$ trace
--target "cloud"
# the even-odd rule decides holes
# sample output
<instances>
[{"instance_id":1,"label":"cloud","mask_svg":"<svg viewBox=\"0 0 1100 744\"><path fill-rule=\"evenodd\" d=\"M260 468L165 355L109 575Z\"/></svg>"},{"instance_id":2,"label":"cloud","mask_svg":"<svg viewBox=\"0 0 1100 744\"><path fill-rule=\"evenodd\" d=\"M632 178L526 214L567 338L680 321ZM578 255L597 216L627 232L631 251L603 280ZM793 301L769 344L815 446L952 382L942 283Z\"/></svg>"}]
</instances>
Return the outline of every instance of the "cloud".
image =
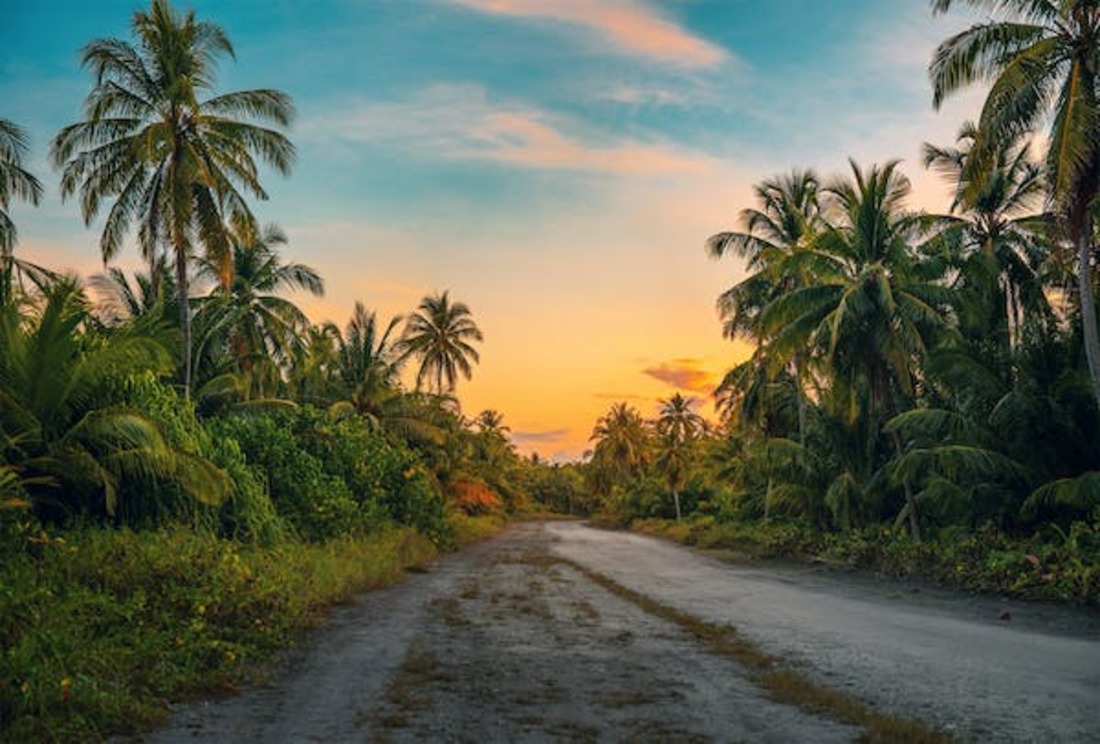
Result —
<instances>
[{"instance_id":1,"label":"cloud","mask_svg":"<svg viewBox=\"0 0 1100 744\"><path fill-rule=\"evenodd\" d=\"M581 27L593 32L620 53L682 67L695 68L714 67L731 58L726 50L700 37L665 17L656 9L641 0L449 0L455 4L487 14L552 21Z\"/></svg>"},{"instance_id":2,"label":"cloud","mask_svg":"<svg viewBox=\"0 0 1100 744\"><path fill-rule=\"evenodd\" d=\"M511 433L512 440L518 445L533 445L559 442L570 435L570 429L566 428L538 431L516 431Z\"/></svg>"},{"instance_id":3,"label":"cloud","mask_svg":"<svg viewBox=\"0 0 1100 744\"><path fill-rule=\"evenodd\" d=\"M701 369L701 361L697 359L675 359L643 370L643 373L677 389L690 391L708 395L713 391L715 384L715 377L711 372Z\"/></svg>"},{"instance_id":4,"label":"cloud","mask_svg":"<svg viewBox=\"0 0 1100 744\"><path fill-rule=\"evenodd\" d=\"M371 144L399 148L414 157L488 161L535 169L583 171L633 176L696 175L711 171L717 163L710 157L669 142L648 142L630 139L593 142L594 137L583 135L580 123L556 117L538 108L515 102L491 103L482 86L467 84L439 84L424 88L403 101L380 101L360 100L329 108L338 112L302 122L302 136L326 146Z\"/></svg>"}]
</instances>

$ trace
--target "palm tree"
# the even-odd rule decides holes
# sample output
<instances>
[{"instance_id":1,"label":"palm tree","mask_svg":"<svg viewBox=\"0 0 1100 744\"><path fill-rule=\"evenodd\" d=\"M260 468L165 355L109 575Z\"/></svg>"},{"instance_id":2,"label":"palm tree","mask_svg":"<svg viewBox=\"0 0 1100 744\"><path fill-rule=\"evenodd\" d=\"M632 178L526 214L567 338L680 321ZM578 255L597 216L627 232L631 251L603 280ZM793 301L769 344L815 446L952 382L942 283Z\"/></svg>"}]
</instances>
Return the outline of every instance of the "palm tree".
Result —
<instances>
[{"instance_id":1,"label":"palm tree","mask_svg":"<svg viewBox=\"0 0 1100 744\"><path fill-rule=\"evenodd\" d=\"M357 302L353 314L342 335L337 332L335 338L335 357L330 361L327 357L327 351L323 351L323 362L333 374L332 389L335 400L329 407L329 411L337 415L355 415L397 441L418 448L422 456L429 451L438 452L447 438L447 429L457 416L451 409L455 408L453 399L446 396L430 396L408 393L402 389L399 377L404 358L401 354L400 342L393 338L402 316L393 317L383 327L375 311L368 311L362 303Z\"/></svg>"},{"instance_id":2,"label":"palm tree","mask_svg":"<svg viewBox=\"0 0 1100 744\"><path fill-rule=\"evenodd\" d=\"M41 305L28 313L12 304L0 308L0 435L0 457L19 478L39 512L53 515L86 511L115 515L119 493L126 481L167 481L177 483L185 493L206 504L217 505L228 495L229 485L226 475L204 459L171 446L156 420L147 412L119 405L116 391L119 379L151 373L162 373L171 368L170 357L158 343L139 333L119 333L108 339L90 339L85 329L90 318L85 298L75 279L62 278L47 290Z\"/></svg>"},{"instance_id":3,"label":"palm tree","mask_svg":"<svg viewBox=\"0 0 1100 744\"><path fill-rule=\"evenodd\" d=\"M497 434L504 436L506 432L510 431L509 427L503 423L503 415L498 411L491 409L486 409L480 413L474 418L474 423L478 428L480 432L488 434Z\"/></svg>"},{"instance_id":4,"label":"palm tree","mask_svg":"<svg viewBox=\"0 0 1100 744\"><path fill-rule=\"evenodd\" d=\"M22 167L22 160L27 150L27 137L22 128L7 119L0 119L0 305L10 301L17 277L25 276L41 289L55 278L54 274L34 264L16 259L12 254L17 238L17 230L8 213L10 201L15 197L37 205L41 198L42 187L38 179Z\"/></svg>"},{"instance_id":5,"label":"palm tree","mask_svg":"<svg viewBox=\"0 0 1100 744\"><path fill-rule=\"evenodd\" d=\"M307 402L322 407L326 406L334 401L336 396L336 378L338 363L338 348L342 338L339 328L330 321L319 325L311 325L302 336L302 342L297 345L294 359L290 366L289 381L294 396L300 402Z\"/></svg>"},{"instance_id":6,"label":"palm tree","mask_svg":"<svg viewBox=\"0 0 1100 744\"><path fill-rule=\"evenodd\" d=\"M674 500L677 521L681 520L680 490L685 480L692 460L691 447L694 441L702 434L706 421L692 409L690 401L677 392L672 398L661 402L661 410L655 426L658 437L659 446L656 464L666 477Z\"/></svg>"},{"instance_id":7,"label":"palm tree","mask_svg":"<svg viewBox=\"0 0 1100 744\"><path fill-rule=\"evenodd\" d=\"M943 14L959 3L1006 18L978 23L942 42L928 67L933 86L933 104L938 108L947 97L977 81L992 81L981 115L978 127L986 147L981 156L988 157L989 148L1049 123L1049 144L1046 161L1051 200L1067 225L1067 233L1077 250L1078 290L1085 350L1096 404L1100 407L1100 342L1091 269L1093 254L1093 214L1100 189L1100 71L1096 65L1100 48L1100 6L1093 0L1003 0L994 4L988 0L932 0L933 12Z\"/></svg>"},{"instance_id":8,"label":"palm tree","mask_svg":"<svg viewBox=\"0 0 1100 744\"><path fill-rule=\"evenodd\" d=\"M815 242L817 283L792 291L770 304L761 314L761 322L772 338L772 347L785 354L801 349L812 349L831 378L830 401L853 422L864 416L871 420L868 457L881 431L881 424L908 406L916 393L917 364L945 328L953 295L950 290L936 283L944 269L936 261L920 260L914 246L929 230L929 219L903 208L910 186L893 161L863 171L852 161L852 180L837 180L826 189L831 200L830 223ZM906 506L914 534L919 533L914 503L906 487ZM895 448L902 448L895 436Z\"/></svg>"},{"instance_id":9,"label":"palm tree","mask_svg":"<svg viewBox=\"0 0 1100 744\"><path fill-rule=\"evenodd\" d=\"M202 359L204 350L215 357L224 354L230 359L235 373L248 377L255 366L268 366L274 370L291 360L310 321L299 307L276 293L303 289L316 296L323 296L323 280L315 270L303 264L282 262L277 247L287 243L286 235L276 225L268 225L260 235L234 236L232 271L227 273L209 259L200 261L199 277L218 281L209 295L200 302L195 322L204 330L196 357ZM251 243L242 242L248 237L255 238Z\"/></svg>"},{"instance_id":10,"label":"palm tree","mask_svg":"<svg viewBox=\"0 0 1100 744\"><path fill-rule=\"evenodd\" d=\"M726 231L711 236L706 243L709 254L715 259L731 253L746 261L749 276L719 296L718 308L723 320L723 333L728 339L743 337L757 345L761 359L769 362L768 367L791 365L798 392L800 438L805 433L804 367L802 354L796 353L789 359L778 359L765 348L768 340L759 323L760 314L766 304L813 280L807 262L808 252L821 226L820 185L817 175L811 170L794 170L789 174L764 181L754 187L760 208L743 210L740 217L744 231Z\"/></svg>"},{"instance_id":11,"label":"palm tree","mask_svg":"<svg viewBox=\"0 0 1100 744\"><path fill-rule=\"evenodd\" d=\"M92 276L88 282L97 295L96 313L100 321L108 326L116 326L142 318L152 316L159 320L171 321L178 316L177 299L174 280L167 270L167 258L161 254L151 272L135 272L132 279L119 267L107 267L103 273Z\"/></svg>"},{"instance_id":12,"label":"palm tree","mask_svg":"<svg viewBox=\"0 0 1100 744\"><path fill-rule=\"evenodd\" d=\"M938 262L919 260L914 246L928 231L928 220L922 215L904 210L904 201L911 189L908 180L896 170L896 160L863 170L853 161L851 180L838 179L826 190L832 200L829 225L814 243L818 261L814 284L789 292L766 307L760 321L772 340L772 347L780 350L811 349L820 354L833 378L844 377L853 396L868 392L871 411L893 415L902 399L914 395L914 363L932 343L935 332L944 326L952 292L936 283L944 269Z\"/></svg>"},{"instance_id":13,"label":"palm tree","mask_svg":"<svg viewBox=\"0 0 1100 744\"><path fill-rule=\"evenodd\" d=\"M26 153L28 147L26 134L23 129L9 120L0 118L0 258L8 259L17 239L17 230L8 213L9 205L13 197L21 199L37 205L42 195L42 186L36 177L22 167L22 160Z\"/></svg>"},{"instance_id":14,"label":"palm tree","mask_svg":"<svg viewBox=\"0 0 1100 744\"><path fill-rule=\"evenodd\" d=\"M589 441L596 441L592 456L592 464L597 472L603 475L604 485L612 485L639 474L649 460L650 441L645 421L636 409L624 402L620 402L613 405L597 422Z\"/></svg>"},{"instance_id":15,"label":"palm tree","mask_svg":"<svg viewBox=\"0 0 1100 744\"><path fill-rule=\"evenodd\" d=\"M95 83L85 102L86 120L64 128L53 141L52 160L63 169L61 188L63 198L79 191L85 223L92 224L104 201L113 200L101 233L100 248L105 263L116 255L135 222L141 249L152 267L163 244L174 254L181 329L184 336L183 378L185 394L190 394L192 363L188 268L198 240L210 261L224 266L233 258L225 223L254 223L245 195L266 199L255 156L281 173L288 173L296 151L285 135L265 125L288 126L294 111L289 97L277 90L261 89L207 96L213 92L217 62L222 55L235 56L226 33L218 25L197 21L193 11L178 15L165 0L153 0L149 10L135 13L132 23L134 42L113 38L94 40L83 49L82 64L92 72Z\"/></svg>"},{"instance_id":16,"label":"palm tree","mask_svg":"<svg viewBox=\"0 0 1100 744\"><path fill-rule=\"evenodd\" d=\"M472 377L471 361L476 364L481 357L470 342L483 340L483 335L473 320L469 308L462 302L451 302L446 292L425 297L416 311L408 319L402 341L402 359L415 355L421 360L416 380L418 390L426 379L432 383L431 389L437 395L455 391L459 372L468 380Z\"/></svg>"},{"instance_id":17,"label":"palm tree","mask_svg":"<svg viewBox=\"0 0 1100 744\"><path fill-rule=\"evenodd\" d=\"M973 334L981 338L993 335L1003 349L1010 352L1024 322L1044 325L1052 319L1052 311L1046 297L1040 272L1048 251L1049 216L1035 211L1044 194L1043 172L1040 166L1029 157L1030 142L1024 140L1000 142L991 152L989 157L974 157L980 134L973 122L966 122L960 129L956 147L937 147L926 143L923 148L924 164L942 173L955 188L951 212L959 217L940 234L938 240L949 248L948 258L959 271L954 287L976 296L979 319Z\"/></svg>"}]
</instances>

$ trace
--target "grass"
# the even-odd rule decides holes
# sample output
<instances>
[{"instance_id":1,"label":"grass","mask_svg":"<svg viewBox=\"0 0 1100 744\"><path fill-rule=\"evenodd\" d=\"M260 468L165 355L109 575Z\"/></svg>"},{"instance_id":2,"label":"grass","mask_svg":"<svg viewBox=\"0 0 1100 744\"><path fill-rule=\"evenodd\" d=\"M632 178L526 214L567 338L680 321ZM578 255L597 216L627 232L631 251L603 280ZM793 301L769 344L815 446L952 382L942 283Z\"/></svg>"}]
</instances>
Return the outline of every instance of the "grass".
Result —
<instances>
[{"instance_id":1,"label":"grass","mask_svg":"<svg viewBox=\"0 0 1100 744\"><path fill-rule=\"evenodd\" d=\"M1053 526L1028 537L1010 535L989 525L973 529L949 528L926 531L923 542L917 542L905 532L879 527L827 534L800 523L720 521L711 516L692 516L679 523L658 519L635 520L630 527L636 531L713 551L738 561L780 558L828 563L837 566L872 571L883 576L914 579L935 584L1029 600L1040 600L1094 606L1100 605L1100 523L1075 522L1066 530Z\"/></svg>"},{"instance_id":2,"label":"grass","mask_svg":"<svg viewBox=\"0 0 1100 744\"><path fill-rule=\"evenodd\" d=\"M347 601L361 591L395 582L407 567L425 564L437 554L433 544L410 529L395 529L360 538L341 538L322 544L283 543L271 548L249 547L183 528L144 532L86 529L65 534L34 536L24 550L8 550L0 566L0 741L96 740L146 730L166 720L168 702L232 690L262 670L262 664L319 622L326 607Z\"/></svg>"}]
</instances>

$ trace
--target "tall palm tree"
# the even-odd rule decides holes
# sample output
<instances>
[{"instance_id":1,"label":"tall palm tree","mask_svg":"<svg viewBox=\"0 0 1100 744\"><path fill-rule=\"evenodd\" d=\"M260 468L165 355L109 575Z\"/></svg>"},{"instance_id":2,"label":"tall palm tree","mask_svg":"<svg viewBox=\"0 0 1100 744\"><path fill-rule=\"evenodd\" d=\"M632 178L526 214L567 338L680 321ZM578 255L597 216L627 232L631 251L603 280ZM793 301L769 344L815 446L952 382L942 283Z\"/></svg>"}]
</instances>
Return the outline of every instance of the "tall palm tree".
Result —
<instances>
[{"instance_id":1,"label":"tall palm tree","mask_svg":"<svg viewBox=\"0 0 1100 744\"><path fill-rule=\"evenodd\" d=\"M905 209L904 202L910 191L909 181L896 170L896 160L863 170L852 161L852 177L831 183L827 190L831 203L829 225L815 241L815 253L820 257L815 284L794 290L767 306L760 317L779 352L811 348L831 377L830 404L846 412L853 425L861 416L869 419L868 459L873 459L874 442L880 437L882 423L910 405L916 391L917 365L945 328L953 294L939 283L944 267L934 261L920 260L914 247L929 231L929 219ZM914 501L906 487L906 506L914 535L919 532Z\"/></svg>"},{"instance_id":2,"label":"tall palm tree","mask_svg":"<svg viewBox=\"0 0 1100 744\"><path fill-rule=\"evenodd\" d=\"M86 120L63 128L53 142L52 160L64 169L61 186L63 198L79 191L85 223L92 224L105 201L111 201L99 243L104 262L114 257L135 222L141 248L151 267L165 244L174 256L180 318L184 339L183 377L185 394L190 394L192 369L191 321L188 301L188 267L198 241L211 261L223 266L232 259L225 223L254 221L245 196L266 199L255 157L284 174L289 172L296 151L284 134L268 126L287 127L294 113L290 98L277 90L261 89L213 95L218 58L235 54L226 33L216 25L196 20L194 12L176 13L166 0L153 0L149 10L136 12L132 22L133 42L116 38L98 39L83 48L82 63L94 76L94 84L84 103Z\"/></svg>"},{"instance_id":3,"label":"tall palm tree","mask_svg":"<svg viewBox=\"0 0 1100 744\"><path fill-rule=\"evenodd\" d=\"M673 496L677 521L681 520L680 490L686 478L692 458L690 450L693 443L702 434L706 420L692 409L691 401L677 393L670 398L661 402L661 408L655 427L658 437L658 451L656 464L665 475Z\"/></svg>"},{"instance_id":4,"label":"tall palm tree","mask_svg":"<svg viewBox=\"0 0 1100 744\"><path fill-rule=\"evenodd\" d=\"M950 212L958 217L939 234L939 241L949 249L949 259L960 272L954 286L977 296L982 315L993 315L990 321L979 323L974 333L984 336L990 332L1005 350L1010 351L1023 323L1045 324L1053 316L1041 279L1042 264L1048 253L1049 216L1038 211L1044 195L1043 168L1029 157L1030 141L1023 139L998 143L987 157L975 157L981 133L972 122L965 122L960 129L955 147L938 147L926 143L923 148L923 164L940 172L955 188Z\"/></svg>"},{"instance_id":5,"label":"tall palm tree","mask_svg":"<svg viewBox=\"0 0 1100 744\"><path fill-rule=\"evenodd\" d=\"M723 320L723 333L728 338L745 338L758 346L760 360L769 361L761 369L790 366L799 391L799 425L801 438L805 430L805 402L801 390L804 383L804 358L799 352L782 361L766 349L768 339L759 323L760 313L767 304L789 292L812 281L807 259L815 237L821 227L820 182L814 170L795 170L786 175L766 180L754 187L759 207L742 210L740 217L744 231L724 231L711 236L706 243L708 253L715 259L731 253L744 260L750 276L719 295L718 308Z\"/></svg>"},{"instance_id":6,"label":"tall palm tree","mask_svg":"<svg viewBox=\"0 0 1100 744\"><path fill-rule=\"evenodd\" d=\"M286 236L276 225L269 225L259 234L234 235L231 271L225 272L222 267L207 259L200 260L199 277L218 280L210 294L199 302L196 324L204 330L199 349L210 355L227 357L236 373L248 376L254 367L271 363L273 370L291 360L303 334L309 326L308 318L296 304L277 293L304 289L315 296L323 296L324 284L316 270L303 264L283 262L277 247L287 244Z\"/></svg>"},{"instance_id":7,"label":"tall palm tree","mask_svg":"<svg viewBox=\"0 0 1100 744\"><path fill-rule=\"evenodd\" d=\"M607 476L605 485L611 485L637 475L649 461L650 438L644 419L636 409L624 402L612 404L608 412L598 420L589 441L595 441L592 457L592 465L601 473Z\"/></svg>"},{"instance_id":8,"label":"tall palm tree","mask_svg":"<svg viewBox=\"0 0 1100 744\"><path fill-rule=\"evenodd\" d=\"M26 135L23 129L9 120L0 118L0 257L8 257L17 240L17 230L8 213L9 205L13 197L21 199L37 205L42 196L42 186L38 179L22 167L22 160L26 153L28 145Z\"/></svg>"},{"instance_id":9,"label":"tall palm tree","mask_svg":"<svg viewBox=\"0 0 1100 744\"><path fill-rule=\"evenodd\" d=\"M363 303L357 302L352 316L342 337L338 338L336 368L345 398L359 414L378 424L382 417L384 405L398 393L398 377L401 361L399 349L393 335L403 317L395 316L382 328L375 311L367 311Z\"/></svg>"},{"instance_id":10,"label":"tall palm tree","mask_svg":"<svg viewBox=\"0 0 1100 744\"><path fill-rule=\"evenodd\" d=\"M336 396L336 378L338 363L338 348L342 338L339 328L330 321L319 325L311 325L302 336L302 342L295 351L295 357L290 366L289 383L296 400L323 407L333 402Z\"/></svg>"},{"instance_id":11,"label":"tall palm tree","mask_svg":"<svg viewBox=\"0 0 1100 744\"><path fill-rule=\"evenodd\" d=\"M438 395L455 391L459 373L468 380L473 376L471 362L478 363L481 358L471 342L483 340L483 334L473 320L469 308L462 302L451 302L447 291L423 298L416 312L409 316L402 341L402 358L413 356L419 357L420 363L416 381L418 390L426 380L432 384L430 389Z\"/></svg>"},{"instance_id":12,"label":"tall palm tree","mask_svg":"<svg viewBox=\"0 0 1100 744\"><path fill-rule=\"evenodd\" d=\"M989 147L1050 123L1046 162L1051 198L1067 227L1066 231L1077 250L1078 291L1085 349L1095 400L1100 407L1100 342L1092 276L1093 244L1093 214L1100 191L1100 46L1100 5L1093 0L1000 0L932 0L934 13L945 13L958 3L1002 17L979 23L947 39L937 48L929 68L933 89L933 104L938 108L947 97L977 81L992 81L981 115L978 128Z\"/></svg>"},{"instance_id":13,"label":"tall palm tree","mask_svg":"<svg viewBox=\"0 0 1100 744\"><path fill-rule=\"evenodd\" d=\"M17 198L37 205L41 199L42 187L38 179L22 167L22 161L27 151L27 136L23 129L9 120L0 118L0 303L7 302L16 272L25 273L40 286L49 278L50 273L32 264L16 260L12 254L17 238L17 230L8 212L12 199Z\"/></svg>"},{"instance_id":14,"label":"tall palm tree","mask_svg":"<svg viewBox=\"0 0 1100 744\"><path fill-rule=\"evenodd\" d=\"M764 309L761 320L775 347L780 350L811 349L820 354L835 382L837 375L845 379L852 394L868 393L870 409L881 414L914 394L915 361L925 352L946 320L951 291L937 284L944 267L936 262L919 260L915 248L928 229L928 218L905 209L904 202L910 191L910 183L897 169L896 160L864 170L852 161L852 178L835 180L827 189L831 202L830 223L814 243L818 260L816 282L783 295Z\"/></svg>"}]
</instances>

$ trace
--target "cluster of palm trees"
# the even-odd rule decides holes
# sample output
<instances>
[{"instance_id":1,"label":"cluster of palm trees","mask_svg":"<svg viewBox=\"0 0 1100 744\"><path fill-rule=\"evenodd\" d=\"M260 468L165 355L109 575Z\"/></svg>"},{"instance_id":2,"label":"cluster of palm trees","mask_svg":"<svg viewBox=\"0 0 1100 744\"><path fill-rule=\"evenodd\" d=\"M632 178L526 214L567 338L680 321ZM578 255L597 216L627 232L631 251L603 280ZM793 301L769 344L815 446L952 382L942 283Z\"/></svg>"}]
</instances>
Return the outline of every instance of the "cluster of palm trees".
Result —
<instances>
[{"instance_id":1,"label":"cluster of palm trees","mask_svg":"<svg viewBox=\"0 0 1100 744\"><path fill-rule=\"evenodd\" d=\"M1100 5L1087 0L1061 2L933 0L936 14L965 3L992 16L940 44L930 65L934 105L975 81L991 85L979 122L964 124L952 146L925 145L924 164L943 174L954 187L950 215L924 214L907 207L910 185L895 161L864 167L851 161L849 175L824 180L811 170L794 170L758 184L755 207L742 211L739 228L715 234L705 244L712 257L732 256L743 261L747 275L717 299L725 336L751 341L753 356L728 372L715 393L724 426L695 449L696 488L740 515L800 514L826 527L843 528L892 521L919 537L923 526L993 522L1012 529L1039 520L1087 516L1100 506L1100 347L1097 340L1095 226L1100 188ZM646 454L641 417L618 405L596 427L595 473L640 487Z\"/></svg>"},{"instance_id":2,"label":"cluster of palm trees","mask_svg":"<svg viewBox=\"0 0 1100 744\"><path fill-rule=\"evenodd\" d=\"M678 393L661 402L657 419L647 421L637 409L624 402L615 403L597 422L590 438L595 443L586 466L586 472L591 488L612 501L630 501L646 478L655 476L663 480L671 496L677 521L682 517L680 493L696 465L699 451L697 445L708 431L706 420L695 410L695 402Z\"/></svg>"},{"instance_id":3,"label":"cluster of palm trees","mask_svg":"<svg viewBox=\"0 0 1100 744\"><path fill-rule=\"evenodd\" d=\"M22 164L28 145L24 130L0 119L0 483L2 504L25 504L30 495L38 512L48 512L48 502L101 503L109 515L115 511L119 484L135 473L176 487L206 504L224 500L229 488L224 473L196 454L200 447L146 408L160 393L132 393L141 380L168 381L201 416L308 404L329 410L332 416L353 415L412 444L440 447L449 428L473 442L475 425L458 415L454 393L460 377L470 380L482 337L469 308L445 292L428 295L407 318L395 317L385 325L359 303L344 330L331 323L313 325L286 292L324 293L323 279L313 268L281 258L288 238L276 225L258 226L248 202L268 197L259 179L260 163L286 174L296 153L284 130L293 118L293 104L283 92L267 89L220 93L215 90L216 63L234 50L222 28L173 9L166 0L156 0L133 16L131 39L103 38L85 46L81 60L94 78L81 121L65 128L53 139L52 160L61 170L61 195L78 197L86 224L104 214L99 243L105 265L135 236L147 266L132 277L112 266L89 281L96 303L79 280L15 258L16 230L8 210L16 198L37 205L44 187ZM402 368L418 362L412 391L402 383ZM499 459L499 441L479 435Z\"/></svg>"}]
</instances>

